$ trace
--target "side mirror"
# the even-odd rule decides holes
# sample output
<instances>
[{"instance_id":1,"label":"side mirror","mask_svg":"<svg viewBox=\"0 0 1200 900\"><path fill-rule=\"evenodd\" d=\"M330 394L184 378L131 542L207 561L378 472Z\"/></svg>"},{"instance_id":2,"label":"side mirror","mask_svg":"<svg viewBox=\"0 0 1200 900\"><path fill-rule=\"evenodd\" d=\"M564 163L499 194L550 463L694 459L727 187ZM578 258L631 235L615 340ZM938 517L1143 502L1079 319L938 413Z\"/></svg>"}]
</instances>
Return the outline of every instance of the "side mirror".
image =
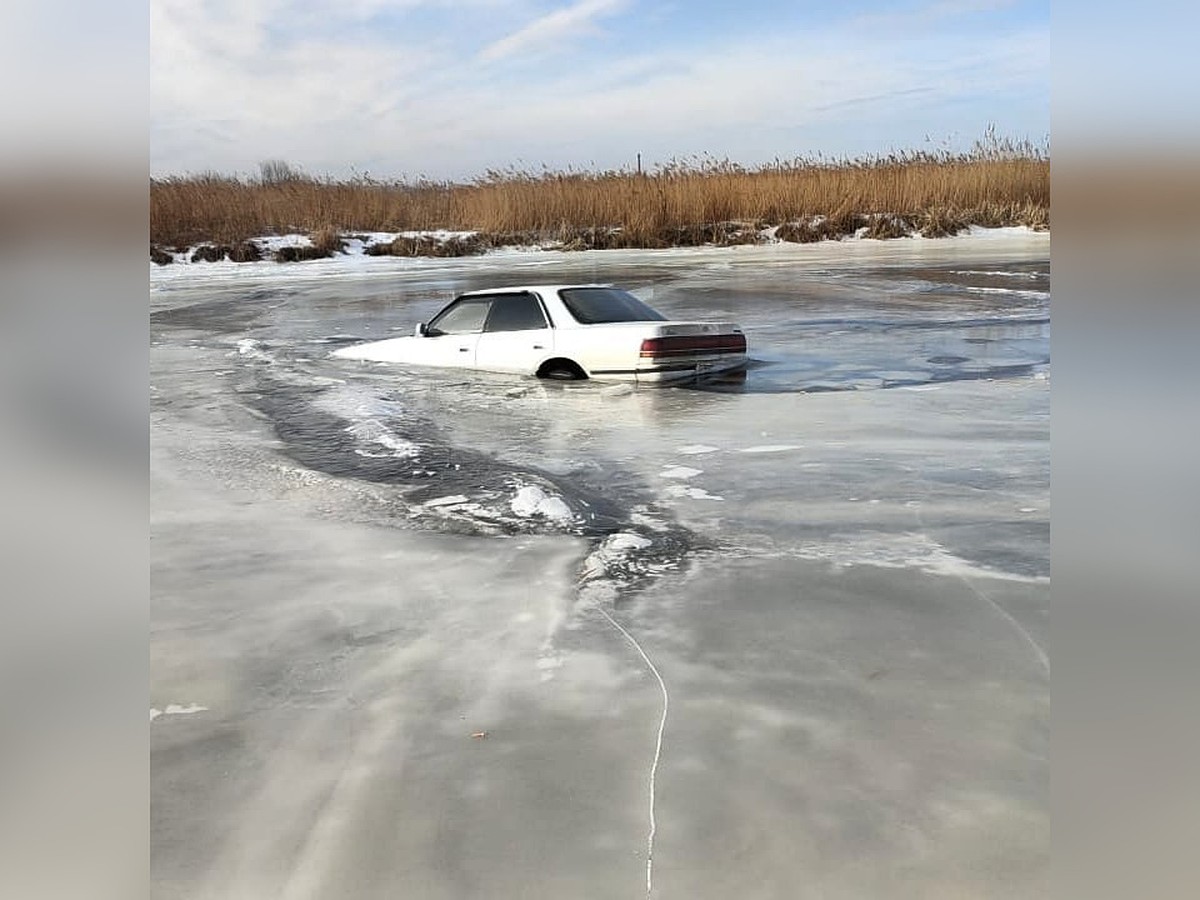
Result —
<instances>
[{"instance_id":1,"label":"side mirror","mask_svg":"<svg viewBox=\"0 0 1200 900\"><path fill-rule=\"evenodd\" d=\"M427 332L427 328L426 323L422 322L416 325L414 333L414 336L421 337L426 336Z\"/></svg>"}]
</instances>

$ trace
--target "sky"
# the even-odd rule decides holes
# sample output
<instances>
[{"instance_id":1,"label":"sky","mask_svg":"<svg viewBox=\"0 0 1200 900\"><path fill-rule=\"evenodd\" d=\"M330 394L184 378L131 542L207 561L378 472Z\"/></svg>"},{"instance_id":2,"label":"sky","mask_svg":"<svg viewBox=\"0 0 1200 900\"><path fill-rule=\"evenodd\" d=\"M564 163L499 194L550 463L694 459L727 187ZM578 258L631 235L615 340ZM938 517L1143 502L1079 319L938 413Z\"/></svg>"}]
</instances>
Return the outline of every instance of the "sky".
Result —
<instances>
[{"instance_id":1,"label":"sky","mask_svg":"<svg viewBox=\"0 0 1200 900\"><path fill-rule=\"evenodd\" d=\"M1050 128L1050 13L1048 0L916 0L912 2L640 0L150 0L150 169L153 176L207 172L254 175L264 160L282 160L316 176L467 180L493 170L632 168L640 152L645 169L666 161L706 156L750 165L807 155L856 156L899 149L968 148L990 125L1009 137L1045 140Z\"/></svg>"}]
</instances>

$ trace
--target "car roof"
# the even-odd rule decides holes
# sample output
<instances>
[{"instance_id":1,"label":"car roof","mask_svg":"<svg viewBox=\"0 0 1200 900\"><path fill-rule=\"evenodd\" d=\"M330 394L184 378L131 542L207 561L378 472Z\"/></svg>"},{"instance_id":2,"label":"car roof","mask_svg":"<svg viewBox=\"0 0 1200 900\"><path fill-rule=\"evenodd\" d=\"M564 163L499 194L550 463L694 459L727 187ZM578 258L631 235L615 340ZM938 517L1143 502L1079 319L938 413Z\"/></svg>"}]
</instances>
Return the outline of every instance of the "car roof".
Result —
<instances>
[{"instance_id":1,"label":"car roof","mask_svg":"<svg viewBox=\"0 0 1200 900\"><path fill-rule=\"evenodd\" d=\"M559 290L573 288L612 288L613 284L601 284L589 283L587 284L552 284L509 286L499 288L479 289L463 293L458 296L467 297L481 295L534 292L544 295L555 295Z\"/></svg>"}]
</instances>

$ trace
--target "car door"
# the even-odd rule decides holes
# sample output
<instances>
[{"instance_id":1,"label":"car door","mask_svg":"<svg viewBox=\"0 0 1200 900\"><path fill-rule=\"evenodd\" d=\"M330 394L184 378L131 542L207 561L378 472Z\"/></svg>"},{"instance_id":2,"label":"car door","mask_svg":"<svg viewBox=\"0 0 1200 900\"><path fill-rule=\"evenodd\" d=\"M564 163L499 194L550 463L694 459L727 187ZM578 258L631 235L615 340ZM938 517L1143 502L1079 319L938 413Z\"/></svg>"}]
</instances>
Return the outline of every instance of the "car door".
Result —
<instances>
[{"instance_id":1,"label":"car door","mask_svg":"<svg viewBox=\"0 0 1200 900\"><path fill-rule=\"evenodd\" d=\"M489 313L491 297L464 297L454 302L427 324L425 336L412 339L416 342L414 362L427 365L460 368L470 368L474 366L478 342Z\"/></svg>"},{"instance_id":2,"label":"car door","mask_svg":"<svg viewBox=\"0 0 1200 900\"><path fill-rule=\"evenodd\" d=\"M553 349L553 336L539 298L533 293L496 294L492 299L490 310L476 348L475 364L477 368L491 371L533 373Z\"/></svg>"}]
</instances>

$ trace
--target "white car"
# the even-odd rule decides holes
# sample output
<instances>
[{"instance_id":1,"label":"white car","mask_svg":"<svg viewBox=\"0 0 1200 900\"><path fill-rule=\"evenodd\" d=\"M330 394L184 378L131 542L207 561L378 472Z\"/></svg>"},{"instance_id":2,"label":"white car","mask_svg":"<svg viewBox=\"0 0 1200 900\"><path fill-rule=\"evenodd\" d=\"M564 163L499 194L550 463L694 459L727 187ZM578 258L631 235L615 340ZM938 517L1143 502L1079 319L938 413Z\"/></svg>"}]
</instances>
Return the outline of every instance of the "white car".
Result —
<instances>
[{"instance_id":1,"label":"white car","mask_svg":"<svg viewBox=\"0 0 1200 900\"><path fill-rule=\"evenodd\" d=\"M539 285L475 291L459 296L427 323L418 324L414 335L340 348L332 354L342 358L526 374L542 378L662 381L741 369L746 363L746 338L737 324L670 321L629 292L605 285Z\"/></svg>"}]
</instances>

